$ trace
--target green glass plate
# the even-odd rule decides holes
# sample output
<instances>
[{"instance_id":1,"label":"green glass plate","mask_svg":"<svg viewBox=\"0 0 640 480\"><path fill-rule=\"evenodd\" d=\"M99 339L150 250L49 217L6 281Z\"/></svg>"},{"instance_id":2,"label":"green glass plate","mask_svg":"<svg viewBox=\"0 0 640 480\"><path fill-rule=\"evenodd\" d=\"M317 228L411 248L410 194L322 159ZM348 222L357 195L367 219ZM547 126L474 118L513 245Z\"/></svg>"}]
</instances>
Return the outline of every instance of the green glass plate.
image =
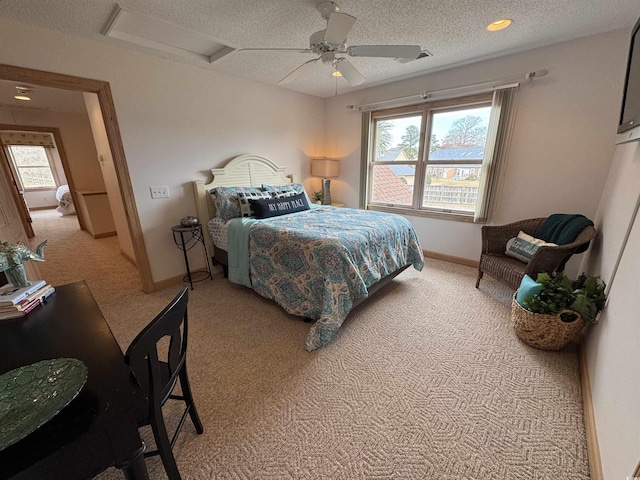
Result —
<instances>
[{"instance_id":1,"label":"green glass plate","mask_svg":"<svg viewBox=\"0 0 640 480\"><path fill-rule=\"evenodd\" d=\"M21 367L0 375L0 450L6 448L34 431L52 418L76 397L86 382L88 370L85 364L81 360L70 358L47 360Z\"/></svg>"}]
</instances>

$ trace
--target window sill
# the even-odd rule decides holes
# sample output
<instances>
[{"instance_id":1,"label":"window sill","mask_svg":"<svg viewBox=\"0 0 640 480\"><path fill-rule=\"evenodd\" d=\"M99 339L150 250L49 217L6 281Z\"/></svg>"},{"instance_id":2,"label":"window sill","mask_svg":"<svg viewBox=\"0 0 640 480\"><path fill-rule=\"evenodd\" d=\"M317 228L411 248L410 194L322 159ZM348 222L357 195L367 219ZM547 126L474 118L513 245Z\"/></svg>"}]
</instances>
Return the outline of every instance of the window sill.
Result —
<instances>
[{"instance_id":1,"label":"window sill","mask_svg":"<svg viewBox=\"0 0 640 480\"><path fill-rule=\"evenodd\" d=\"M26 192L36 192L53 191L53 192L57 191L57 187L53 186L55 187L34 187L24 188L23 191Z\"/></svg>"},{"instance_id":2,"label":"window sill","mask_svg":"<svg viewBox=\"0 0 640 480\"><path fill-rule=\"evenodd\" d=\"M421 209L419 210L407 207L395 206L392 207L380 205L370 205L366 208L370 210L412 216L434 218L455 221L470 223L481 223L479 222L474 222L473 214L465 214L454 212L446 212Z\"/></svg>"}]
</instances>

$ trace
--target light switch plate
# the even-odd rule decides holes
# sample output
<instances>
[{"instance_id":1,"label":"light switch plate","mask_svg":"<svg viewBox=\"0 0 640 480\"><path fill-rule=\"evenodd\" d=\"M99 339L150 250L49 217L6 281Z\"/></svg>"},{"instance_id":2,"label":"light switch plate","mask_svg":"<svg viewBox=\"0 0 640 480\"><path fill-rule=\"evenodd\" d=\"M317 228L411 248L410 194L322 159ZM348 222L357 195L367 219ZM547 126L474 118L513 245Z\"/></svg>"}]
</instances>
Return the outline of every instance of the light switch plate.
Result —
<instances>
[{"instance_id":1,"label":"light switch plate","mask_svg":"<svg viewBox=\"0 0 640 480\"><path fill-rule=\"evenodd\" d=\"M153 199L162 198L169 198L170 196L169 194L169 190L168 186L152 186L151 188L150 186L151 196Z\"/></svg>"}]
</instances>

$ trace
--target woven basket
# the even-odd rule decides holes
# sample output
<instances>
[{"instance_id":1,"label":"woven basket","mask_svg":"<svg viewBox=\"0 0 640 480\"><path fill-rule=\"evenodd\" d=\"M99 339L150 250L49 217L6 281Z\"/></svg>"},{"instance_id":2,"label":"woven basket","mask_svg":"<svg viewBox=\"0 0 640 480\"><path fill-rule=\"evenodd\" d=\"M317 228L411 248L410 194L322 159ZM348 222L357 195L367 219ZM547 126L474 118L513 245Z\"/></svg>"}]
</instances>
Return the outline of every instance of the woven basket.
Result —
<instances>
[{"instance_id":1,"label":"woven basket","mask_svg":"<svg viewBox=\"0 0 640 480\"><path fill-rule=\"evenodd\" d=\"M513 295L511 321L517 335L522 341L536 348L544 350L560 350L570 343L578 340L579 335L585 324L580 315L571 310L564 310L558 314L553 315L534 313L527 310L520 305L516 300L516 294ZM564 312L569 312L577 316L573 322L563 322L560 317Z\"/></svg>"}]
</instances>

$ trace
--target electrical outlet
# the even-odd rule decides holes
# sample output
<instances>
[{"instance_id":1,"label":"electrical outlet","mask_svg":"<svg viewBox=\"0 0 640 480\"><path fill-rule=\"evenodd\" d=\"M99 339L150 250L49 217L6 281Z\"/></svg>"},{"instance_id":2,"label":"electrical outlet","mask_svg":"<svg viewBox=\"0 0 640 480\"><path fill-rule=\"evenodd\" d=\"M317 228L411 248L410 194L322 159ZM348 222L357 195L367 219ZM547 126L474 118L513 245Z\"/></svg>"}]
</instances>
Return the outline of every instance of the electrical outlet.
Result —
<instances>
[{"instance_id":1,"label":"electrical outlet","mask_svg":"<svg viewBox=\"0 0 640 480\"><path fill-rule=\"evenodd\" d=\"M169 198L170 196L169 194L169 190L168 186L152 186L151 188L150 186L151 196L153 199L162 198Z\"/></svg>"}]
</instances>

